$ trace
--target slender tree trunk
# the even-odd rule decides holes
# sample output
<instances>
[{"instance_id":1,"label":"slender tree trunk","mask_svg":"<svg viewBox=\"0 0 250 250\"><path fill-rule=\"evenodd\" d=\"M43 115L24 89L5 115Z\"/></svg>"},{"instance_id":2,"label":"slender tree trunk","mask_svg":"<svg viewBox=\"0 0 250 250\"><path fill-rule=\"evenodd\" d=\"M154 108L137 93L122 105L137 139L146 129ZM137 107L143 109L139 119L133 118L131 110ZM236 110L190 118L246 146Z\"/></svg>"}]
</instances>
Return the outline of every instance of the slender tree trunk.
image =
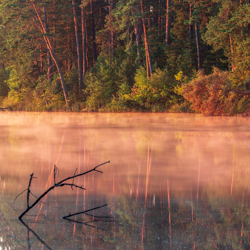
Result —
<instances>
[{"instance_id":1,"label":"slender tree trunk","mask_svg":"<svg viewBox=\"0 0 250 250\"><path fill-rule=\"evenodd\" d=\"M89 56L88 58L89 53L89 49L87 45L88 45L88 41L87 30L87 23L85 18L85 24L86 38L86 66L88 71L90 69L89 60Z\"/></svg>"},{"instance_id":2,"label":"slender tree trunk","mask_svg":"<svg viewBox=\"0 0 250 250\"><path fill-rule=\"evenodd\" d=\"M231 69L233 72L236 68L235 64L232 62L232 59L234 55L234 50L233 43L231 35L229 35L230 46L231 54Z\"/></svg>"},{"instance_id":3,"label":"slender tree trunk","mask_svg":"<svg viewBox=\"0 0 250 250\"><path fill-rule=\"evenodd\" d=\"M47 79L51 81L52 81L52 63L51 56L48 48L47 50L48 66L47 75ZM45 2L45 0L43 0L44 6L44 22L45 26L46 34L49 34L49 29L48 27L47 16Z\"/></svg>"},{"instance_id":4,"label":"slender tree trunk","mask_svg":"<svg viewBox=\"0 0 250 250\"><path fill-rule=\"evenodd\" d=\"M201 68L200 52L199 40L198 31L198 24L196 19L195 22L195 34L196 40L197 54L197 58L198 70L202 69Z\"/></svg>"},{"instance_id":5,"label":"slender tree trunk","mask_svg":"<svg viewBox=\"0 0 250 250\"><path fill-rule=\"evenodd\" d=\"M72 41L71 43L70 30L70 26L68 23L68 29L67 27L68 33L68 40L67 38L68 42L67 40L68 44L68 50L70 54L70 57L69 55L67 60L68 61L68 65L67 70L69 71L72 67L72 59L71 54L72 48L71 50L71 45Z\"/></svg>"},{"instance_id":6,"label":"slender tree trunk","mask_svg":"<svg viewBox=\"0 0 250 250\"><path fill-rule=\"evenodd\" d=\"M38 62L37 57L36 60L35 59L37 68L39 75L40 77L41 75L40 68Z\"/></svg>"},{"instance_id":7,"label":"slender tree trunk","mask_svg":"<svg viewBox=\"0 0 250 250\"><path fill-rule=\"evenodd\" d=\"M58 62L55 54L51 43L48 37L47 35L46 37L46 32L45 28L43 24L43 22L39 13L35 5L32 0L30 0L33 8L36 14L38 19L41 26L41 32L42 30L44 40L48 49L49 49L52 59L53 59L58 71L62 87L66 104L67 109L69 109L68 97L66 88L63 75L60 67L59 62Z\"/></svg>"},{"instance_id":8,"label":"slender tree trunk","mask_svg":"<svg viewBox=\"0 0 250 250\"><path fill-rule=\"evenodd\" d=\"M144 35L145 50L146 58L147 74L148 80L152 75L153 74L151 61L149 47L147 36L146 27L145 17L143 15L142 19ZM143 0L140 1L141 6L141 10L142 14L144 13L144 9Z\"/></svg>"},{"instance_id":9,"label":"slender tree trunk","mask_svg":"<svg viewBox=\"0 0 250 250\"><path fill-rule=\"evenodd\" d=\"M83 58L83 72L82 70L83 80L84 80L87 68L86 55L86 35L85 18L85 7L82 6L81 9L81 18L82 34L82 42ZM83 0L82 3L83 5Z\"/></svg>"},{"instance_id":10,"label":"slender tree trunk","mask_svg":"<svg viewBox=\"0 0 250 250\"><path fill-rule=\"evenodd\" d=\"M81 58L80 43L79 38L78 25L77 18L76 5L75 0L72 0L73 10L74 18L75 34L77 49L78 66L79 83L78 90L78 92L79 94L82 88L82 67Z\"/></svg>"},{"instance_id":11,"label":"slender tree trunk","mask_svg":"<svg viewBox=\"0 0 250 250\"><path fill-rule=\"evenodd\" d=\"M95 31L95 24L94 15L94 11L93 0L90 0L91 11L92 19L92 32L93 48L93 63L95 64L97 60L96 42Z\"/></svg>"},{"instance_id":12,"label":"slender tree trunk","mask_svg":"<svg viewBox=\"0 0 250 250\"><path fill-rule=\"evenodd\" d=\"M111 63L113 61L114 51L114 32L112 26L111 29L109 33L109 49L110 59ZM112 19L111 15L111 12L113 8L113 0L109 0L109 14Z\"/></svg>"},{"instance_id":13,"label":"slender tree trunk","mask_svg":"<svg viewBox=\"0 0 250 250\"><path fill-rule=\"evenodd\" d=\"M191 22L192 12L192 6L190 2L189 7L189 23L190 21L189 26L189 35L188 33L189 39L189 44L190 60L190 69L192 66L192 55L191 57L192 51L192 26Z\"/></svg>"},{"instance_id":14,"label":"slender tree trunk","mask_svg":"<svg viewBox=\"0 0 250 250\"><path fill-rule=\"evenodd\" d=\"M43 73L44 73L44 66L43 61L44 60L40 60L40 72ZM40 45L40 59L42 59L43 56L42 56L44 53L41 43Z\"/></svg>"},{"instance_id":15,"label":"slender tree trunk","mask_svg":"<svg viewBox=\"0 0 250 250\"><path fill-rule=\"evenodd\" d=\"M158 36L162 35L161 34L161 20L162 6L162 2L163 1L159 0L159 7L158 22Z\"/></svg>"},{"instance_id":16,"label":"slender tree trunk","mask_svg":"<svg viewBox=\"0 0 250 250\"><path fill-rule=\"evenodd\" d=\"M196 41L197 55L197 62L198 70L202 69L201 68L201 65L200 52L199 38L198 29L198 25L196 17L195 19L195 37ZM196 0L194 2L194 4L196 4Z\"/></svg>"},{"instance_id":17,"label":"slender tree trunk","mask_svg":"<svg viewBox=\"0 0 250 250\"><path fill-rule=\"evenodd\" d=\"M165 42L166 40L166 45L169 45L170 41L169 42L170 36L170 16L169 12L170 6L170 0L167 0L166 5L167 3L166 18L166 35Z\"/></svg>"},{"instance_id":18,"label":"slender tree trunk","mask_svg":"<svg viewBox=\"0 0 250 250\"><path fill-rule=\"evenodd\" d=\"M191 20L192 10L192 6L190 2L189 7L189 18L190 22L189 27L189 31L190 41L192 38L192 27Z\"/></svg>"},{"instance_id":19,"label":"slender tree trunk","mask_svg":"<svg viewBox=\"0 0 250 250\"><path fill-rule=\"evenodd\" d=\"M57 9L56 5L55 0L53 0L53 14L54 12L53 16L53 20L54 18L53 23L53 33L56 34L57 23L56 22L57 20L55 12L56 14L56 7ZM57 40L55 36L54 36L50 39L52 39L52 42L54 46L54 48L56 48ZM29 1L33 1L35 0L31 0Z\"/></svg>"},{"instance_id":20,"label":"slender tree trunk","mask_svg":"<svg viewBox=\"0 0 250 250\"><path fill-rule=\"evenodd\" d=\"M137 56L139 60L138 61L140 65L141 63L141 59L140 48L141 42L140 29L140 25L142 24L135 24L135 34L136 38L137 52Z\"/></svg>"}]
</instances>

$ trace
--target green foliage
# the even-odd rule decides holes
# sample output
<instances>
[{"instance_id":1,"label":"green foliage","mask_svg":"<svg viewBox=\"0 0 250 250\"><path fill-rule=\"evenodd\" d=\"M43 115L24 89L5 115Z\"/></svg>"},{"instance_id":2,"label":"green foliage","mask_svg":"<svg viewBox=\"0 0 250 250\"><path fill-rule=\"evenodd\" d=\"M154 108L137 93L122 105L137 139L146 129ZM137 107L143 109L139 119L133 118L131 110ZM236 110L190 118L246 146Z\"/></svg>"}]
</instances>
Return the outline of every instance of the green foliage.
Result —
<instances>
[{"instance_id":1,"label":"green foliage","mask_svg":"<svg viewBox=\"0 0 250 250\"><path fill-rule=\"evenodd\" d=\"M131 100L136 101L139 105L147 110L158 111L164 111L168 110L170 106L178 101L178 97L174 91L174 87L176 83L173 79L170 79L166 70L157 69L151 78L147 80L146 70L142 67L137 70L135 77L135 83L130 96Z\"/></svg>"},{"instance_id":2,"label":"green foliage","mask_svg":"<svg viewBox=\"0 0 250 250\"><path fill-rule=\"evenodd\" d=\"M3 101L3 105L13 108L15 110L40 111L46 111L64 109L65 107L63 93L60 84L59 79L57 74L55 73L52 81L48 80L46 75L39 77L36 81L31 84L32 79L25 79L20 77L20 73L14 68L8 68L9 74L7 82L9 90L7 98Z\"/></svg>"},{"instance_id":3,"label":"green foliage","mask_svg":"<svg viewBox=\"0 0 250 250\"><path fill-rule=\"evenodd\" d=\"M8 100L4 101L4 105L9 106L11 106L16 109L20 110L24 107L24 103L31 99L30 93L33 86L30 82L29 75L25 75L26 71L26 70L22 68L22 69L18 70L14 67L10 67L6 69L6 71L8 75L6 83L7 83L9 89L8 96Z\"/></svg>"},{"instance_id":4,"label":"green foliage","mask_svg":"<svg viewBox=\"0 0 250 250\"><path fill-rule=\"evenodd\" d=\"M250 20L250 4L240 4L236 2L233 4L228 1L223 1L220 9L218 15L211 18L207 26L207 30L203 37L203 38L209 45L213 46L214 51L219 51L217 50L223 49L225 56L229 58L229 60L233 74L234 80L240 84L244 82L246 78L250 73L250 55L248 51L249 50L250 40L248 34L250 30L249 24Z\"/></svg>"},{"instance_id":5,"label":"green foliage","mask_svg":"<svg viewBox=\"0 0 250 250\"><path fill-rule=\"evenodd\" d=\"M100 56L98 59L97 63L93 69L89 72L87 74L85 78L85 83L86 87L85 94L87 95L86 106L87 110L93 111L97 111L104 108L106 104L110 102L112 98L116 93L118 89L117 84L118 80L116 72L116 68L115 63L113 64L104 57Z\"/></svg>"},{"instance_id":6,"label":"green foliage","mask_svg":"<svg viewBox=\"0 0 250 250\"><path fill-rule=\"evenodd\" d=\"M169 8L170 22L170 41L168 47L165 42L166 30L166 17L165 2L143 0L144 10L142 14L139 0L94 1L94 9L92 14L89 1L76 0L76 4L79 33L81 41L81 6L85 6L85 11L87 43L87 67L88 71L83 82L84 89L79 92L79 84L77 62L77 53L75 41L75 31L71 1L59 0L48 0L44 1L34 1L42 19L45 6L49 25L49 34L45 34L50 40L55 52L65 80L69 103L73 110L104 111L190 111L189 104L181 95L185 96L192 104L193 110L210 114L228 114L244 111L248 96L241 97L237 94L232 92L223 92L227 88L236 88L242 90L249 90L250 64L249 48L250 42L249 34L250 10L250 4L244 0L240 1L218 0L208 1L172 0ZM47 75L49 68L47 48L34 10L31 4L21 0L2 0L0 7L0 54L2 62L0 72L0 101L18 110L56 110L65 108L63 93L55 64L50 67L53 77L49 81ZM146 76L146 58L142 20L145 16L149 50L154 73L150 80ZM198 35L200 48L201 66L206 76L196 75L197 67L197 54L195 28L195 21L198 26ZM96 32L96 38L98 61L93 61L93 28ZM233 71L224 78L223 73L212 73L213 66L225 71L229 69ZM196 98L189 96L188 87ZM223 88L216 94L215 88ZM215 83L208 82L207 78Z\"/></svg>"},{"instance_id":7,"label":"green foliage","mask_svg":"<svg viewBox=\"0 0 250 250\"><path fill-rule=\"evenodd\" d=\"M38 110L47 111L56 110L60 109L64 109L65 104L64 103L64 99L62 91L60 85L59 79L57 74L55 74L52 81L48 80L46 76L40 76L37 82L36 87L32 92L32 98L31 102L27 103L27 109L31 111L40 111Z\"/></svg>"},{"instance_id":8,"label":"green foliage","mask_svg":"<svg viewBox=\"0 0 250 250\"><path fill-rule=\"evenodd\" d=\"M7 71L6 73L5 69L0 69L0 102L7 96L8 96L9 87L8 87L7 83L6 79L7 81Z\"/></svg>"}]
</instances>

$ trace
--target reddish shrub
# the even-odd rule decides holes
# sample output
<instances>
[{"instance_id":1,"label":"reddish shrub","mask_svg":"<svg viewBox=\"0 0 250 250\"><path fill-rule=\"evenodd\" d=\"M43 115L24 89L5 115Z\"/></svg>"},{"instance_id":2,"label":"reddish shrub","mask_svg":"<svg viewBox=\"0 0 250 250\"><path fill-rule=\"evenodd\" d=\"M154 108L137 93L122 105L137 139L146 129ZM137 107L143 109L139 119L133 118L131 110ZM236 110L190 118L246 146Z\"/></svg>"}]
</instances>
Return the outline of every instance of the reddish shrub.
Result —
<instances>
[{"instance_id":1,"label":"reddish shrub","mask_svg":"<svg viewBox=\"0 0 250 250\"><path fill-rule=\"evenodd\" d=\"M195 111L201 112L207 115L220 115L222 114L231 115L235 113L239 113L244 112L246 105L249 100L249 95L244 94L235 92L235 89L230 88L231 84L230 85L229 74L228 72L221 71L216 68L215 67L213 73L209 75L204 75L204 71L200 71L197 75L197 77L187 84L182 86L182 94L191 104L191 108Z\"/></svg>"}]
</instances>

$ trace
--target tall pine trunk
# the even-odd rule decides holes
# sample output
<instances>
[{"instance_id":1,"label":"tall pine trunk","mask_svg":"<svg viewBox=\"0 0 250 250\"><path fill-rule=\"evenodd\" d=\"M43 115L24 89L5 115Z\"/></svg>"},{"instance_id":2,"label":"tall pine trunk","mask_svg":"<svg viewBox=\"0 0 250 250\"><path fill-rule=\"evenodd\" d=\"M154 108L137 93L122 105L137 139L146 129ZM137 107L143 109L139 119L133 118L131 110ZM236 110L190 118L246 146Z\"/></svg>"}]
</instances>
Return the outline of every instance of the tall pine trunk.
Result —
<instances>
[{"instance_id":1,"label":"tall pine trunk","mask_svg":"<svg viewBox=\"0 0 250 250\"><path fill-rule=\"evenodd\" d=\"M67 27L68 33L67 38L67 42L68 48L67 48L70 54L72 51L72 47L71 43L72 43L70 35L70 24L68 23ZM69 71L72 67L72 57L70 56L68 56L67 63L67 70Z\"/></svg>"},{"instance_id":2,"label":"tall pine trunk","mask_svg":"<svg viewBox=\"0 0 250 250\"><path fill-rule=\"evenodd\" d=\"M89 55L88 57L89 53L89 49L87 45L88 45L88 41L87 30L87 26L86 17L85 20L85 28L86 34L85 32L86 36L86 66L88 71L90 68L89 59Z\"/></svg>"},{"instance_id":3,"label":"tall pine trunk","mask_svg":"<svg viewBox=\"0 0 250 250\"><path fill-rule=\"evenodd\" d=\"M199 38L198 29L198 24L196 19L195 21L195 35L196 39L197 55L197 62L198 70L202 69L201 68L201 65L200 52Z\"/></svg>"},{"instance_id":4,"label":"tall pine trunk","mask_svg":"<svg viewBox=\"0 0 250 250\"><path fill-rule=\"evenodd\" d=\"M190 58L189 56L190 62L190 69L192 66L192 55L191 57L192 53L192 25L191 21L192 15L192 5L193 4L189 3L189 29L188 33L189 41L189 48Z\"/></svg>"},{"instance_id":5,"label":"tall pine trunk","mask_svg":"<svg viewBox=\"0 0 250 250\"><path fill-rule=\"evenodd\" d=\"M86 52L86 35L85 18L85 7L83 6L81 8L81 18L82 34L82 47L83 55L82 53L83 57L83 67L82 71L83 79L84 80L87 69ZM83 4L83 0L82 3Z\"/></svg>"},{"instance_id":6,"label":"tall pine trunk","mask_svg":"<svg viewBox=\"0 0 250 250\"><path fill-rule=\"evenodd\" d=\"M97 60L97 55L96 44L95 29L94 11L93 0L90 0L91 13L92 19L92 38L93 42L92 40L93 44L93 63L95 64Z\"/></svg>"},{"instance_id":7,"label":"tall pine trunk","mask_svg":"<svg viewBox=\"0 0 250 250\"><path fill-rule=\"evenodd\" d=\"M142 19L144 35L145 50L146 58L147 75L148 80L152 75L153 74L151 60L148 41L147 36L146 27L146 23L145 18L143 15ZM140 1L141 7L141 13L144 14L144 9L143 0Z\"/></svg>"},{"instance_id":8,"label":"tall pine trunk","mask_svg":"<svg viewBox=\"0 0 250 250\"><path fill-rule=\"evenodd\" d=\"M199 38L198 29L198 24L196 16L195 19L195 37L196 41L197 55L197 66L199 71L201 69L201 65L200 52ZM194 2L196 5L196 0Z\"/></svg>"},{"instance_id":9,"label":"tall pine trunk","mask_svg":"<svg viewBox=\"0 0 250 250\"><path fill-rule=\"evenodd\" d=\"M159 0L159 7L158 22L158 36L162 35L161 34L161 21L162 7L162 2L163 1Z\"/></svg>"},{"instance_id":10,"label":"tall pine trunk","mask_svg":"<svg viewBox=\"0 0 250 250\"><path fill-rule=\"evenodd\" d=\"M112 27L111 25L111 30L109 32L109 51L110 59L111 63L113 61L114 53L114 32ZM110 19L111 17L112 19L111 14L113 8L114 0L109 0L109 11Z\"/></svg>"},{"instance_id":11,"label":"tall pine trunk","mask_svg":"<svg viewBox=\"0 0 250 250\"><path fill-rule=\"evenodd\" d=\"M234 48L232 38L230 34L229 37L230 45L231 57L231 61L230 66L232 71L235 71L236 67L235 64L232 59L233 59L234 55Z\"/></svg>"},{"instance_id":12,"label":"tall pine trunk","mask_svg":"<svg viewBox=\"0 0 250 250\"><path fill-rule=\"evenodd\" d=\"M140 25L142 24L138 23L140 24L135 24L135 33L136 41L137 51L138 63L141 64L141 59L140 48L141 42L140 29Z\"/></svg>"},{"instance_id":13,"label":"tall pine trunk","mask_svg":"<svg viewBox=\"0 0 250 250\"><path fill-rule=\"evenodd\" d=\"M114 32L112 26L111 29L109 32L109 48L110 62L114 61L113 60L114 52ZM111 12L113 8L113 0L109 0L109 14L111 17Z\"/></svg>"},{"instance_id":14,"label":"tall pine trunk","mask_svg":"<svg viewBox=\"0 0 250 250\"><path fill-rule=\"evenodd\" d=\"M78 67L79 83L78 90L78 92L79 94L82 88L82 69L81 58L80 43L79 38L78 25L77 18L76 5L75 0L72 0L73 9L74 21L75 34L77 50Z\"/></svg>"},{"instance_id":15,"label":"tall pine trunk","mask_svg":"<svg viewBox=\"0 0 250 250\"><path fill-rule=\"evenodd\" d=\"M51 56L48 48L47 50L47 55L48 63L47 78L48 80L52 81L52 63ZM46 11L45 0L43 0L44 8L44 22L46 33L47 34L49 34L49 30L48 26L47 15Z\"/></svg>"},{"instance_id":16,"label":"tall pine trunk","mask_svg":"<svg viewBox=\"0 0 250 250\"><path fill-rule=\"evenodd\" d=\"M41 32L43 33L43 37L46 44L47 48L49 51L51 55L52 59L53 59L58 71L62 87L64 95L66 106L67 109L69 109L68 97L66 88L63 75L58 61L57 59L51 43L50 40L46 34L46 30L44 26L43 22L39 13L35 5L32 0L30 0L32 4L32 6L35 12L41 26Z\"/></svg>"},{"instance_id":17,"label":"tall pine trunk","mask_svg":"<svg viewBox=\"0 0 250 250\"><path fill-rule=\"evenodd\" d=\"M191 41L192 35L192 26L191 22L192 12L192 6L190 2L189 7L189 22L190 20L189 27L189 35Z\"/></svg>"},{"instance_id":18,"label":"tall pine trunk","mask_svg":"<svg viewBox=\"0 0 250 250\"><path fill-rule=\"evenodd\" d=\"M170 41L169 43L170 35L170 13L169 15L170 9L169 11L170 7L170 0L167 0L166 5L167 3L166 16L166 38L165 36L166 45L169 45Z\"/></svg>"}]
</instances>

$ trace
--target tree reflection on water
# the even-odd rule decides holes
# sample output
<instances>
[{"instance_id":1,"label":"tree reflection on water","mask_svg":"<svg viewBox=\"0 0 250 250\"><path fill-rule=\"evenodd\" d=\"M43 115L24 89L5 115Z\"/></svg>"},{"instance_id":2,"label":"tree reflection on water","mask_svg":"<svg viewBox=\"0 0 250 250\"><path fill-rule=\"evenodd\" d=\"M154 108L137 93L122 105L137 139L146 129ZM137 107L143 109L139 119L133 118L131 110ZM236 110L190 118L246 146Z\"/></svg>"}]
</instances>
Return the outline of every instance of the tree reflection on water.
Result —
<instances>
[{"instance_id":1,"label":"tree reflection on water","mask_svg":"<svg viewBox=\"0 0 250 250\"><path fill-rule=\"evenodd\" d=\"M250 130L250 120L237 117L203 117L194 115L148 114L24 114L15 113L11 121L12 114L4 114L5 118L1 120L6 125L2 127L0 150L0 248L27 249L27 229L16 219L26 207L26 198L21 198L13 205L14 198L26 188L30 173L36 173L37 178L32 189L35 195L41 194L46 186L51 184L50 174L54 163L60 168L60 179L69 176L77 168L82 171L90 169L103 160L110 159L111 163L104 171L103 175L92 174L78 179L76 185L83 185L86 191L78 190L58 189L46 197L45 204L39 204L23 221L52 249L183 249L249 249L249 196ZM107 207L93 213L97 216L107 214L114 217L114 222L108 223L99 220L97 226L108 231L103 231L80 224L75 224L59 219L70 212L75 213L108 203ZM31 232L29 240L31 249L42 249L42 243ZM83 215L78 215L77 220L84 221Z\"/></svg>"},{"instance_id":2,"label":"tree reflection on water","mask_svg":"<svg viewBox=\"0 0 250 250\"><path fill-rule=\"evenodd\" d=\"M1 210L0 249L40 249L43 243L49 249L82 249L84 245L88 249L113 249L117 248L124 249L247 249L250 247L249 240L249 230L250 222L249 218L250 208L247 198L243 196L238 199L234 199L229 197L221 198L210 198L201 191L202 195L198 199L194 198L197 192L190 193L190 198L181 198L171 197L171 191L165 195L157 196L149 195L146 201L146 206L144 197L126 196L117 197L107 196L106 201L111 205L107 209L95 214L96 215L108 212L114 217L114 222L108 223L100 221L97 227L102 227L108 231L104 231L77 224L68 223L60 219L59 215L63 213L68 209L65 199L58 197L58 203L62 202L62 205L57 207L50 207L49 216L41 215L35 224L34 216L26 218L26 222L22 224L13 217L18 213L17 208L9 204L1 203ZM96 197L89 203L103 202L105 197ZM83 216L78 216L77 220L84 220ZM28 229L28 239L25 227Z\"/></svg>"},{"instance_id":3,"label":"tree reflection on water","mask_svg":"<svg viewBox=\"0 0 250 250\"><path fill-rule=\"evenodd\" d=\"M247 249L250 247L249 240L249 221L248 217L250 210L246 200L241 202L229 199L225 200L216 199L211 200L207 197L200 198L198 202L192 200L171 198L171 218L169 208L169 201L167 197L156 197L155 205L148 205L145 209L142 198L140 202L136 202L135 199L124 197L117 201L120 205L116 210L117 219L120 237L124 239L127 244L131 244L130 249L185 249Z\"/></svg>"}]
</instances>

